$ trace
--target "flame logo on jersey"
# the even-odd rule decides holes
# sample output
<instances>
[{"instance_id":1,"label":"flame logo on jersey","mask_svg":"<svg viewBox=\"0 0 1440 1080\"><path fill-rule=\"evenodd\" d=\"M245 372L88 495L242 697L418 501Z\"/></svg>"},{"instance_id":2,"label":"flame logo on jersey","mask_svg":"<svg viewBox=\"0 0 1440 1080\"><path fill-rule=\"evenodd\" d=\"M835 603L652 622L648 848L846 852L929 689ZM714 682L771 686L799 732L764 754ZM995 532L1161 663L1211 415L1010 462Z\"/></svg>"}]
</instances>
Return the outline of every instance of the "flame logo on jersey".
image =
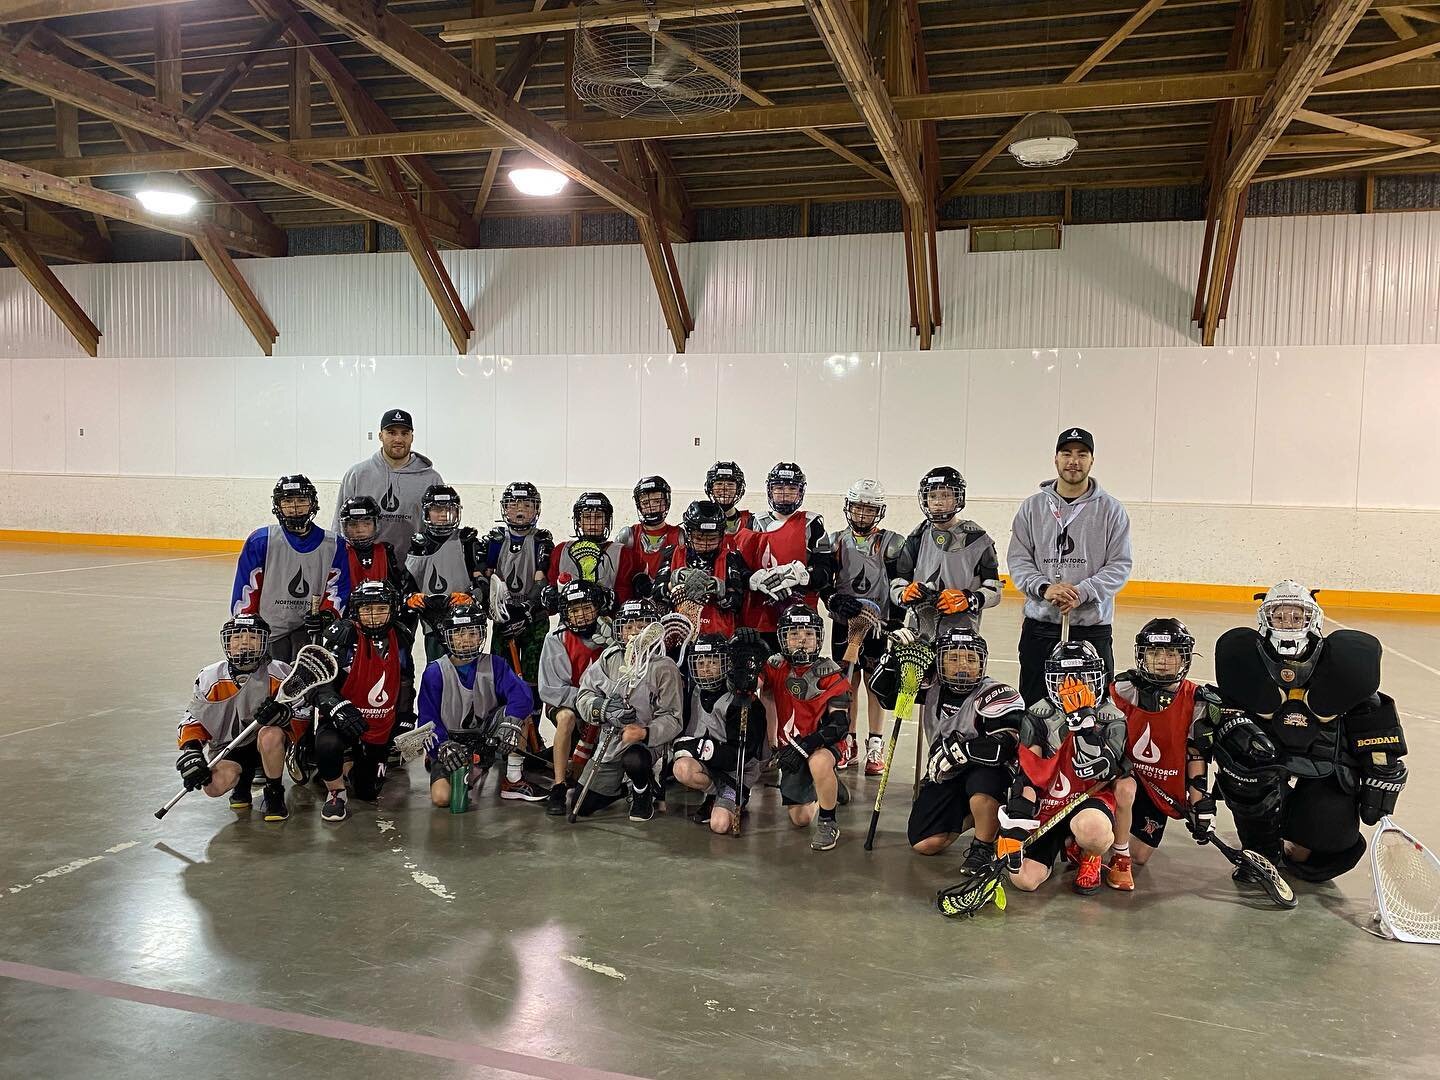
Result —
<instances>
[{"instance_id":1,"label":"flame logo on jersey","mask_svg":"<svg viewBox=\"0 0 1440 1080\"><path fill-rule=\"evenodd\" d=\"M521 574L519 567L515 566L507 570L504 580L509 591L513 595L518 595L523 593L526 587Z\"/></svg>"},{"instance_id":2,"label":"flame logo on jersey","mask_svg":"<svg viewBox=\"0 0 1440 1080\"><path fill-rule=\"evenodd\" d=\"M384 685L386 679L383 672L370 690L367 699L370 706L379 709L384 708L390 701Z\"/></svg>"},{"instance_id":3,"label":"flame logo on jersey","mask_svg":"<svg viewBox=\"0 0 1440 1080\"><path fill-rule=\"evenodd\" d=\"M303 567L298 569L295 575L288 584L287 588L290 595L296 598L304 598L310 593L310 588L303 575Z\"/></svg>"},{"instance_id":4,"label":"flame logo on jersey","mask_svg":"<svg viewBox=\"0 0 1440 1080\"><path fill-rule=\"evenodd\" d=\"M388 489L380 501L380 506L383 511L389 513L393 513L399 509L399 502L392 485Z\"/></svg>"},{"instance_id":5,"label":"flame logo on jersey","mask_svg":"<svg viewBox=\"0 0 1440 1080\"><path fill-rule=\"evenodd\" d=\"M1067 798L1071 792L1071 787L1069 781L1063 772L1057 772L1056 778L1054 783L1049 790L1050 797L1057 800L1062 800Z\"/></svg>"},{"instance_id":6,"label":"flame logo on jersey","mask_svg":"<svg viewBox=\"0 0 1440 1080\"><path fill-rule=\"evenodd\" d=\"M432 567L431 572L427 585L427 591L433 594L437 593L441 593L449 591L449 585L447 579L438 573L438 567Z\"/></svg>"},{"instance_id":7,"label":"flame logo on jersey","mask_svg":"<svg viewBox=\"0 0 1440 1080\"><path fill-rule=\"evenodd\" d=\"M1159 762L1161 757L1161 751L1154 741L1152 735L1150 725L1147 723L1144 729L1132 748L1132 754L1137 762L1153 765Z\"/></svg>"},{"instance_id":8,"label":"flame logo on jersey","mask_svg":"<svg viewBox=\"0 0 1440 1080\"><path fill-rule=\"evenodd\" d=\"M864 595L868 593L872 587L872 583L863 567L851 580L851 585L856 595Z\"/></svg>"}]
</instances>

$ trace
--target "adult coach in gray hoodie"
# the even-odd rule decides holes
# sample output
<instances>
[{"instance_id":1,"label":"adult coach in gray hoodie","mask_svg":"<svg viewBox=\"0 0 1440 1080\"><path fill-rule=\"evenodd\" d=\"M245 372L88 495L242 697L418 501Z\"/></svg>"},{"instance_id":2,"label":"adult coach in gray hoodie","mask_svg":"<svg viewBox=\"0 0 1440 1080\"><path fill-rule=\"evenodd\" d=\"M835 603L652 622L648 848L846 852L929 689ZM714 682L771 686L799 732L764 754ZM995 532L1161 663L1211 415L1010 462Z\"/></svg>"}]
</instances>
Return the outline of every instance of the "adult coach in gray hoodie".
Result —
<instances>
[{"instance_id":1,"label":"adult coach in gray hoodie","mask_svg":"<svg viewBox=\"0 0 1440 1080\"><path fill-rule=\"evenodd\" d=\"M409 549L412 537L418 531L422 496L427 487L444 483L430 459L412 451L414 429L412 415L404 409L390 409L383 414L379 426L380 449L371 457L350 467L342 479L332 528L340 536L340 513L347 499L354 496L368 495L378 503L381 510L377 540L389 542L402 563Z\"/></svg>"},{"instance_id":2,"label":"adult coach in gray hoodie","mask_svg":"<svg viewBox=\"0 0 1440 1080\"><path fill-rule=\"evenodd\" d=\"M1021 504L1013 523L1007 558L1009 578L1025 596L1024 617L1019 645L1020 691L1027 705L1045 698L1044 662L1060 638L1061 614L1070 614L1070 639L1091 641L1105 661L1108 677L1114 674L1112 635L1115 595L1130 577L1133 562L1128 514L1119 500L1105 492L1089 475L1095 458L1092 433L1074 426L1059 433L1054 461L1058 479L1046 482Z\"/></svg>"}]
</instances>

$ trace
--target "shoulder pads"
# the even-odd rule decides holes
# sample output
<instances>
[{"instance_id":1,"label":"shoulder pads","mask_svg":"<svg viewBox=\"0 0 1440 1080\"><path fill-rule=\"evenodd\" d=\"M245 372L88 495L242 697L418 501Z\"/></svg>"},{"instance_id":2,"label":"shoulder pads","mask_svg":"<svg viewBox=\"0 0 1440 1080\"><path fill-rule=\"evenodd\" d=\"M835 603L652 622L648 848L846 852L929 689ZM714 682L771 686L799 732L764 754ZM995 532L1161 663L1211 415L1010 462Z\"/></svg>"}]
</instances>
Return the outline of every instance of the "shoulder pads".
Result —
<instances>
[{"instance_id":1,"label":"shoulder pads","mask_svg":"<svg viewBox=\"0 0 1440 1080\"><path fill-rule=\"evenodd\" d=\"M540 527L536 527L531 535L537 540L553 542L553 535L550 530Z\"/></svg>"},{"instance_id":2,"label":"shoulder pads","mask_svg":"<svg viewBox=\"0 0 1440 1080\"><path fill-rule=\"evenodd\" d=\"M506 540L508 529L503 525L497 524L493 526L486 535L486 543Z\"/></svg>"},{"instance_id":3,"label":"shoulder pads","mask_svg":"<svg viewBox=\"0 0 1440 1080\"><path fill-rule=\"evenodd\" d=\"M766 666L773 670L777 671L783 668L786 662L782 656L777 654L769 657L766 661Z\"/></svg>"},{"instance_id":4,"label":"shoulder pads","mask_svg":"<svg viewBox=\"0 0 1440 1080\"><path fill-rule=\"evenodd\" d=\"M977 692L976 711L980 717L992 718L1023 710L1025 706L1019 692L1004 683L995 683Z\"/></svg>"},{"instance_id":5,"label":"shoulder pads","mask_svg":"<svg viewBox=\"0 0 1440 1080\"><path fill-rule=\"evenodd\" d=\"M421 555L427 554L425 549L426 545L426 537L421 533L416 533L412 534L408 554Z\"/></svg>"},{"instance_id":6,"label":"shoulder pads","mask_svg":"<svg viewBox=\"0 0 1440 1080\"><path fill-rule=\"evenodd\" d=\"M883 530L884 535L882 540L881 549L883 556L890 559L896 558L902 552L906 538L893 530Z\"/></svg>"},{"instance_id":7,"label":"shoulder pads","mask_svg":"<svg viewBox=\"0 0 1440 1080\"><path fill-rule=\"evenodd\" d=\"M1365 631L1338 630L1324 638L1320 647L1322 651L1308 685L1307 703L1318 716L1335 716L1346 712L1372 697L1380 686L1381 643Z\"/></svg>"},{"instance_id":8,"label":"shoulder pads","mask_svg":"<svg viewBox=\"0 0 1440 1080\"><path fill-rule=\"evenodd\" d=\"M1221 696L1215 688L1207 684L1202 684L1197 686L1195 697L1196 702L1208 706L1219 707L1222 703Z\"/></svg>"},{"instance_id":9,"label":"shoulder pads","mask_svg":"<svg viewBox=\"0 0 1440 1080\"><path fill-rule=\"evenodd\" d=\"M968 544L981 537L989 537L983 526L970 519L961 519L956 526L957 531L965 534Z\"/></svg>"},{"instance_id":10,"label":"shoulder pads","mask_svg":"<svg viewBox=\"0 0 1440 1080\"><path fill-rule=\"evenodd\" d=\"M843 670L838 663L828 656L822 656L815 661L811 667L817 679L822 679L837 674L843 674Z\"/></svg>"},{"instance_id":11,"label":"shoulder pads","mask_svg":"<svg viewBox=\"0 0 1440 1080\"><path fill-rule=\"evenodd\" d=\"M1215 646L1215 664L1217 688L1225 701L1261 715L1273 713L1285 699L1286 693L1271 676L1262 656L1263 643L1258 631L1249 627L1236 627L1222 634Z\"/></svg>"}]
</instances>

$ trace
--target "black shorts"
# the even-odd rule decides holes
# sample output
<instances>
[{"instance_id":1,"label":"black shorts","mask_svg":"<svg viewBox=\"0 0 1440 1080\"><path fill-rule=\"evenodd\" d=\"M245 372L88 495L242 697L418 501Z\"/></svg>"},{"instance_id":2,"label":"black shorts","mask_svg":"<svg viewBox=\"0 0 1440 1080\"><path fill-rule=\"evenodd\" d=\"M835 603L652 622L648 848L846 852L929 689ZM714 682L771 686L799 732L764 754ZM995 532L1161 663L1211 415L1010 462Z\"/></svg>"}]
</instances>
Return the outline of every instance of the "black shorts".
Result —
<instances>
[{"instance_id":1,"label":"black shorts","mask_svg":"<svg viewBox=\"0 0 1440 1080\"><path fill-rule=\"evenodd\" d=\"M792 773L782 770L780 776L780 789L783 806L802 805L817 801L818 797L812 777L807 768L802 771ZM818 748L814 753L818 753L823 750L831 754L838 766L842 751L840 744ZM848 800L848 795L843 795L842 802ZM843 781L839 788L845 791Z\"/></svg>"},{"instance_id":2,"label":"black shorts","mask_svg":"<svg viewBox=\"0 0 1440 1080\"><path fill-rule=\"evenodd\" d=\"M1152 848L1160 846L1169 816L1157 806L1149 794L1144 783L1136 778L1137 791L1133 806L1130 835Z\"/></svg>"},{"instance_id":3,"label":"black shorts","mask_svg":"<svg viewBox=\"0 0 1440 1080\"><path fill-rule=\"evenodd\" d=\"M1069 824L1079 814L1091 808L1099 809L1110 820L1113 828L1114 816L1109 806L1105 802L1093 798L1087 798L1069 815L1068 820L1057 824L1032 844L1027 845L1024 854L1024 859L1041 863L1047 867L1052 867L1065 842L1071 835Z\"/></svg>"},{"instance_id":4,"label":"black shorts","mask_svg":"<svg viewBox=\"0 0 1440 1080\"><path fill-rule=\"evenodd\" d=\"M969 799L976 795L986 795L1000 802L1004 802L1010 783L1009 770L993 766L970 764L957 775L940 783L924 782L912 806L907 831L909 843L913 845L931 836L957 834L966 830L969 813Z\"/></svg>"},{"instance_id":5,"label":"black shorts","mask_svg":"<svg viewBox=\"0 0 1440 1080\"><path fill-rule=\"evenodd\" d=\"M857 670L869 674L874 672L885 652L888 639L877 634L870 634L864 639L856 665ZM844 656L847 645L847 634L848 624L837 619L831 622L831 658L844 668L845 664Z\"/></svg>"}]
</instances>

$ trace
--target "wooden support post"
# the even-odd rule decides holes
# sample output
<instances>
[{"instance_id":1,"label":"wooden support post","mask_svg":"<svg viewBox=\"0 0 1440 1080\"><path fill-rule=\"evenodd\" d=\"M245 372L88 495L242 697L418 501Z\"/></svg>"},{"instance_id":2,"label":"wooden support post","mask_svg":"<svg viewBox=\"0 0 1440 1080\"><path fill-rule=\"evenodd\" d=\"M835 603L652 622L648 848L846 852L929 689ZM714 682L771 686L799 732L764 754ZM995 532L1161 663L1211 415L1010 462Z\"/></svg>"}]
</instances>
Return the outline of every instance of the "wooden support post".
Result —
<instances>
[{"instance_id":1,"label":"wooden support post","mask_svg":"<svg viewBox=\"0 0 1440 1080\"><path fill-rule=\"evenodd\" d=\"M617 144L617 151L623 176L646 191L646 200L653 207L650 211L635 217L645 255L667 324L677 353L683 353L692 325L683 297L672 253L668 253L662 239L663 231L655 215L659 208L659 200L645 156L634 142Z\"/></svg>"},{"instance_id":2,"label":"wooden support post","mask_svg":"<svg viewBox=\"0 0 1440 1080\"><path fill-rule=\"evenodd\" d=\"M3 215L0 215L0 247L65 326L85 352L92 357L97 356L100 331L37 253L26 238L8 225Z\"/></svg>"},{"instance_id":3,"label":"wooden support post","mask_svg":"<svg viewBox=\"0 0 1440 1080\"><path fill-rule=\"evenodd\" d=\"M1375 174L1367 172L1363 178L1362 213L1369 214L1375 212Z\"/></svg>"},{"instance_id":4,"label":"wooden support post","mask_svg":"<svg viewBox=\"0 0 1440 1080\"><path fill-rule=\"evenodd\" d=\"M273 346L278 337L278 331L244 277L225 249L224 245L213 226L204 226L189 238L196 252L205 263L222 288L265 355L272 355Z\"/></svg>"},{"instance_id":5,"label":"wooden support post","mask_svg":"<svg viewBox=\"0 0 1440 1080\"><path fill-rule=\"evenodd\" d=\"M162 104L175 109L183 108L183 70L180 11L179 4L157 8L155 14L155 40L154 44L155 62L156 97Z\"/></svg>"},{"instance_id":6,"label":"wooden support post","mask_svg":"<svg viewBox=\"0 0 1440 1080\"><path fill-rule=\"evenodd\" d=\"M78 117L78 111L73 104L56 99L53 103L56 131L56 150L61 157L76 158L81 157Z\"/></svg>"},{"instance_id":7,"label":"wooden support post","mask_svg":"<svg viewBox=\"0 0 1440 1080\"><path fill-rule=\"evenodd\" d=\"M289 76L289 131L291 140L311 138L311 66L308 48L294 47L290 53Z\"/></svg>"}]
</instances>

